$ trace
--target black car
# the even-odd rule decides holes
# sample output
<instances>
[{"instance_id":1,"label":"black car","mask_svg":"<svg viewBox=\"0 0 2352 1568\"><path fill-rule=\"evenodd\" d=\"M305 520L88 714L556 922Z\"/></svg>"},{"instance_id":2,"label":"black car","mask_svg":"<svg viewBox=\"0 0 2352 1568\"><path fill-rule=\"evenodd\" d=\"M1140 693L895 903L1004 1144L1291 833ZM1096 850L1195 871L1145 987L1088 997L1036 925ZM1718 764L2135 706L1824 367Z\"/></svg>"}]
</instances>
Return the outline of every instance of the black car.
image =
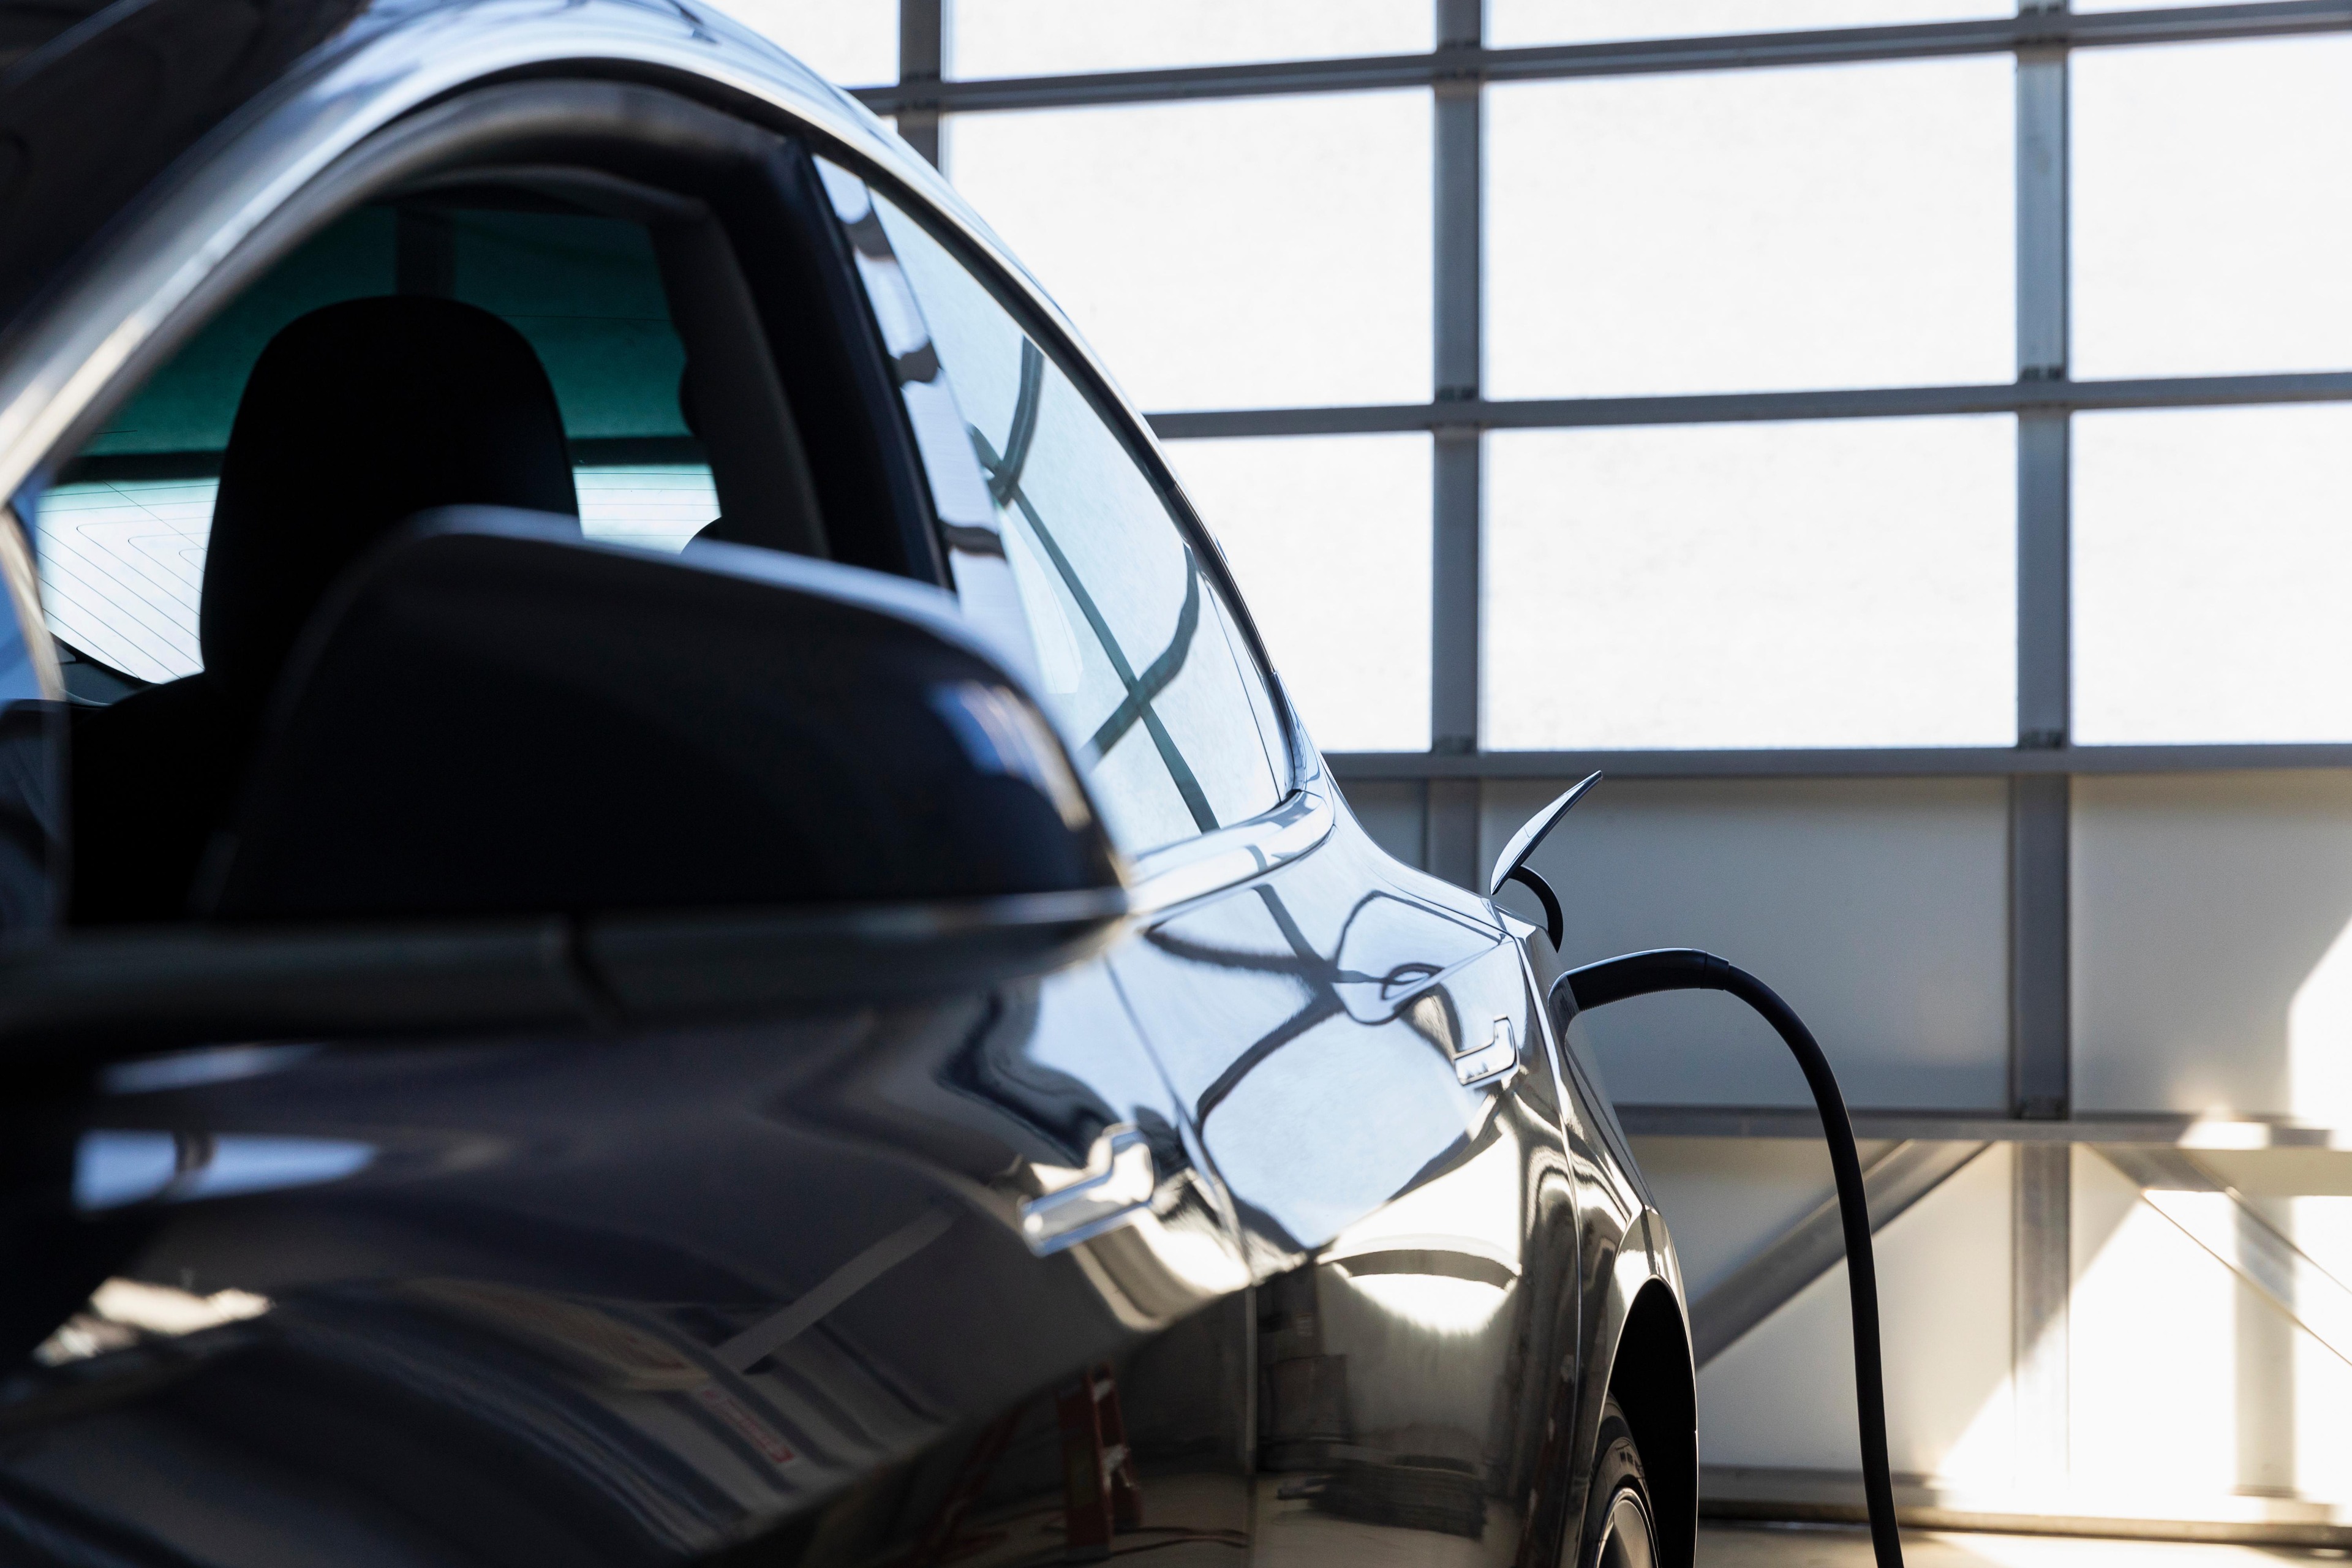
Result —
<instances>
[{"instance_id":1,"label":"black car","mask_svg":"<svg viewBox=\"0 0 2352 1568\"><path fill-rule=\"evenodd\" d=\"M118 1565L802 1563L814 1568L989 1568L1149 1553L1170 1568L1690 1563L1696 1506L1694 1389L1678 1265L1591 1069L1555 1037L1516 917L1382 855L1353 821L1274 676L1220 558L1137 416L981 220L876 120L769 44L690 6L640 0L64 0L0 6L0 561L11 591L0 733L0 1027L10 1071L1 1211L0 1561Z\"/></svg>"}]
</instances>

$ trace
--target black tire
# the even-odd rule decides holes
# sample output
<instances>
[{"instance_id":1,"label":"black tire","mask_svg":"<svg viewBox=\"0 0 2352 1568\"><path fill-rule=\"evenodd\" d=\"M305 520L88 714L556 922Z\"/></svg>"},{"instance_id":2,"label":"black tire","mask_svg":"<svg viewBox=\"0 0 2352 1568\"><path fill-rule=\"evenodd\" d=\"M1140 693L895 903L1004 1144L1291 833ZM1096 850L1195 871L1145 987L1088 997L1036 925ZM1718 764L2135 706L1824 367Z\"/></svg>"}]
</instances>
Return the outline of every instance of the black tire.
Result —
<instances>
[{"instance_id":1,"label":"black tire","mask_svg":"<svg viewBox=\"0 0 2352 1568\"><path fill-rule=\"evenodd\" d=\"M1618 1402L1612 1396L1605 1402L1595 1449L1596 1455L1575 1563L1578 1568L1657 1568L1659 1554L1655 1514L1639 1448Z\"/></svg>"}]
</instances>

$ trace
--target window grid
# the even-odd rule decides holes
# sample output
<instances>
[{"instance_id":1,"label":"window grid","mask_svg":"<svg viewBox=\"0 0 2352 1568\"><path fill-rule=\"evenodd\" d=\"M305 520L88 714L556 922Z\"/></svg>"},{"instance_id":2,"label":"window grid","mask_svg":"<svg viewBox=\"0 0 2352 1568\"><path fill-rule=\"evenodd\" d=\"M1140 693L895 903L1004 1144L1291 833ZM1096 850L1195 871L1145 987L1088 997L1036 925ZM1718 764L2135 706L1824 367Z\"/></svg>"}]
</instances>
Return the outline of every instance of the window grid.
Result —
<instances>
[{"instance_id":1,"label":"window grid","mask_svg":"<svg viewBox=\"0 0 2352 1568\"><path fill-rule=\"evenodd\" d=\"M1425 404L1195 411L1150 416L1164 439L1420 432L1433 437L1430 750L1424 752L1336 754L1330 761L1341 780L1420 780L1428 787L1424 864L1458 882L1475 881L1478 791L1485 780L1568 777L1599 766L1620 777L2007 776L2012 783L2012 1111L2032 1117L2066 1114L2068 819L2074 774L2352 765L2352 744L2073 746L2071 742L2070 429L2075 410L2352 400L2352 371L2074 382L2067 374L2069 255L2068 60L2076 48L2352 31L2352 5L2326 0L2074 15L2063 0L2021 0L2018 16L1952 22L1498 49L1486 47L1482 0L1434 0L1436 48L1425 54L974 80L946 79L943 0L900 0L902 80L857 94L936 163L943 114L1419 86L1433 92L1433 396ZM2016 744L2011 747L1485 752L1480 732L1482 437L1488 430L1910 416L2002 412L2018 416ZM1947 57L2006 53L2016 58L2016 378L2005 384L1687 395L1487 400L1483 392L1483 88L1490 82Z\"/></svg>"},{"instance_id":2,"label":"window grid","mask_svg":"<svg viewBox=\"0 0 2352 1568\"><path fill-rule=\"evenodd\" d=\"M1182 412L1150 416L1163 439L1420 432L1435 437L1430 751L1335 755L1341 779L1475 780L1557 776L1602 765L1618 777L1999 775L2060 781L2077 773L2352 765L2352 744L2071 746L2068 563L2069 423L2074 410L2352 400L2352 371L2076 382L2067 377L2067 58L2074 48L2352 31L2352 6L2336 0L2280 0L2224 7L2070 14L2062 1L2022 0L2019 16L1955 22L1504 49L1485 47L1481 0L1435 0L1437 48L1426 55L1262 63L988 80L945 79L943 0L900 0L902 80L857 93L935 161L942 115L1008 110L1423 85L1434 91L1434 397L1423 404ZM1483 752L1479 739L1481 437L1489 430L1960 414L2019 415L2018 744L2014 747ZM1482 396L1482 89L1486 82L1990 54L2017 58L2017 379L2004 384L1683 395L1493 400ZM1467 879L1471 868L1461 852L1433 856L1433 867Z\"/></svg>"}]
</instances>

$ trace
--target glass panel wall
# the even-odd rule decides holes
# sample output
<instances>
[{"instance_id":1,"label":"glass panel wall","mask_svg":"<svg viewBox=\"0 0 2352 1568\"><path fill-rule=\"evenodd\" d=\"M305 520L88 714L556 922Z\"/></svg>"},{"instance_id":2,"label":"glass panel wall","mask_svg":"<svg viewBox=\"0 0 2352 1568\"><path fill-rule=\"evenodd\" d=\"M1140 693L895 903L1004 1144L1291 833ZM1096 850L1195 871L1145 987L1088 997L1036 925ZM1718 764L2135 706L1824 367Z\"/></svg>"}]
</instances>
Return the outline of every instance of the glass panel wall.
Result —
<instances>
[{"instance_id":1,"label":"glass panel wall","mask_svg":"<svg viewBox=\"0 0 2352 1568\"><path fill-rule=\"evenodd\" d=\"M2084 414L2074 422L2074 698L2076 740L2091 744L2345 741L2352 731L2352 405L2319 405Z\"/></svg>"},{"instance_id":2,"label":"glass panel wall","mask_svg":"<svg viewBox=\"0 0 2352 1568\"><path fill-rule=\"evenodd\" d=\"M1692 36L1922 23L2010 14L2011 7L1994 0L1488 0L1488 43L1498 47Z\"/></svg>"},{"instance_id":3,"label":"glass panel wall","mask_svg":"<svg viewBox=\"0 0 2352 1568\"><path fill-rule=\"evenodd\" d=\"M717 8L779 42L805 64L832 81L852 87L892 81L898 76L898 9L896 0L719 0Z\"/></svg>"},{"instance_id":4,"label":"glass panel wall","mask_svg":"<svg viewBox=\"0 0 2352 1568\"><path fill-rule=\"evenodd\" d=\"M2352 360L2352 36L2081 51L2072 63L2074 374L2079 377L2120 377L2345 369Z\"/></svg>"},{"instance_id":5,"label":"glass panel wall","mask_svg":"<svg viewBox=\"0 0 2352 1568\"><path fill-rule=\"evenodd\" d=\"M1171 444L1170 454L1193 503L1221 544L1277 669L1320 746L1340 751L1421 751L1430 744L1431 441L1425 435L1186 441Z\"/></svg>"},{"instance_id":6,"label":"glass panel wall","mask_svg":"<svg viewBox=\"0 0 2352 1568\"><path fill-rule=\"evenodd\" d=\"M1424 400L1430 395L1430 94L1421 90L961 116L950 124L945 165L957 184L1065 308L1138 402L1149 409Z\"/></svg>"},{"instance_id":7,"label":"glass panel wall","mask_svg":"<svg viewBox=\"0 0 2352 1568\"><path fill-rule=\"evenodd\" d=\"M1496 86L1488 92L1488 387L1498 397L1615 395L1797 387L2007 381L2013 374L2013 122L2010 60L1992 57L1867 66L1645 76Z\"/></svg>"},{"instance_id":8,"label":"glass panel wall","mask_svg":"<svg viewBox=\"0 0 2352 1568\"><path fill-rule=\"evenodd\" d=\"M1489 437L1485 740L1494 750L2006 744L2014 737L2014 421L2003 416L1514 432Z\"/></svg>"},{"instance_id":9,"label":"glass panel wall","mask_svg":"<svg viewBox=\"0 0 2352 1568\"><path fill-rule=\"evenodd\" d=\"M1425 0L957 0L950 12L950 76L968 79L1160 68L1276 60L1422 52L1433 46L1433 8Z\"/></svg>"}]
</instances>

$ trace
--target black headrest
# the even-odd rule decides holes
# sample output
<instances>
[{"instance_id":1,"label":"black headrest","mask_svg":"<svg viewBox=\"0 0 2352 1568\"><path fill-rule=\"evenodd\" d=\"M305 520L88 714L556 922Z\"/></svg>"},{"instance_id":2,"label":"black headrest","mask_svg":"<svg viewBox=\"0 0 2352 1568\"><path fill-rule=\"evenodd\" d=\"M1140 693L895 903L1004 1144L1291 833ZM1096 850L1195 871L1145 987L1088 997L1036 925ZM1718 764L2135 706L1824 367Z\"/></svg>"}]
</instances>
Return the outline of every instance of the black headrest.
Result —
<instances>
[{"instance_id":1,"label":"black headrest","mask_svg":"<svg viewBox=\"0 0 2352 1568\"><path fill-rule=\"evenodd\" d=\"M223 689L260 702L294 640L331 583L399 521L431 507L471 502L577 516L577 504L558 405L545 371L525 338L494 314L471 306L433 298L388 297L343 301L307 314L283 328L264 350L245 388L224 458L203 584L199 633L207 673Z\"/></svg>"}]
</instances>

